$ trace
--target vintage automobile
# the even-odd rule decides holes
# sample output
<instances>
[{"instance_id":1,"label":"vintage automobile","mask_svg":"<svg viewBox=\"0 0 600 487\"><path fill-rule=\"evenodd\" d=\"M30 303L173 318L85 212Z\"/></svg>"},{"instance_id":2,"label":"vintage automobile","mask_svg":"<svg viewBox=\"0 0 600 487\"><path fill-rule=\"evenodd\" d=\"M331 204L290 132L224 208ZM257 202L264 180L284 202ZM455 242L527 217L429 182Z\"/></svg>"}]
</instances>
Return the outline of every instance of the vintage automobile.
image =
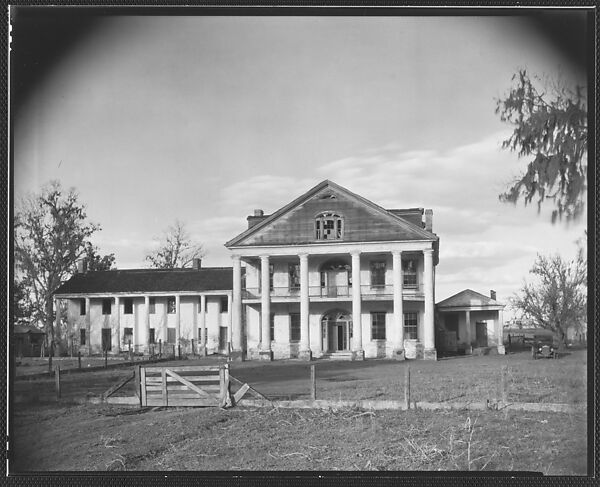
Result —
<instances>
[{"instance_id":1,"label":"vintage automobile","mask_svg":"<svg viewBox=\"0 0 600 487\"><path fill-rule=\"evenodd\" d=\"M531 350L533 359L542 358L557 358L558 354L557 348L552 337L538 337L533 344Z\"/></svg>"}]
</instances>

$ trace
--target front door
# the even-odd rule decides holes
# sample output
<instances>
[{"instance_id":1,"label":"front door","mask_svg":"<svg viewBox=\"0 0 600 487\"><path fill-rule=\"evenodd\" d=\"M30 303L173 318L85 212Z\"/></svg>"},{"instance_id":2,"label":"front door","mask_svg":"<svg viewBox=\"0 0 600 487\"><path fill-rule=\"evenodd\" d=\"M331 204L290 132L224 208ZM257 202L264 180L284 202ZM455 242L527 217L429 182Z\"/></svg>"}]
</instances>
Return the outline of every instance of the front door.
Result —
<instances>
[{"instance_id":1,"label":"front door","mask_svg":"<svg viewBox=\"0 0 600 487\"><path fill-rule=\"evenodd\" d=\"M487 326L487 322L476 322L476 341L478 347L487 347L488 345Z\"/></svg>"},{"instance_id":2,"label":"front door","mask_svg":"<svg viewBox=\"0 0 600 487\"><path fill-rule=\"evenodd\" d=\"M328 332L328 350L334 352L336 351L347 350L347 322L330 322Z\"/></svg>"}]
</instances>

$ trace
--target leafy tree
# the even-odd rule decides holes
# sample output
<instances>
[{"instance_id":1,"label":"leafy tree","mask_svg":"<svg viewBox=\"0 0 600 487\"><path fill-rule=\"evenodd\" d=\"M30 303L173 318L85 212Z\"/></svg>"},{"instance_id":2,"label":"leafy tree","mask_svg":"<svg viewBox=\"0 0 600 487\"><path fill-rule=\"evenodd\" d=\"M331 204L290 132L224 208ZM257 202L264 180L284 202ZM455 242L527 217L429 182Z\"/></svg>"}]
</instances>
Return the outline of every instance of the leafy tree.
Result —
<instances>
[{"instance_id":1,"label":"leafy tree","mask_svg":"<svg viewBox=\"0 0 600 487\"><path fill-rule=\"evenodd\" d=\"M156 244L156 248L147 254L145 259L150 262L150 267L161 269L165 269L184 268L192 264L193 259L203 257L205 254L202 244L193 244L184 224L177 219L175 223L167 228L162 237L155 238Z\"/></svg>"},{"instance_id":2,"label":"leafy tree","mask_svg":"<svg viewBox=\"0 0 600 487\"><path fill-rule=\"evenodd\" d=\"M58 181L52 181L41 189L40 194L33 194L22 200L15 214L14 245L16 273L27 293L31 306L31 316L33 320L43 322L46 334L52 346L60 337L60 326L55 331L54 322L53 292L72 274L76 261L85 254L89 244L89 238L100 229L99 225L88 221L84 206L78 200L78 195L72 187L66 192Z\"/></svg>"},{"instance_id":3,"label":"leafy tree","mask_svg":"<svg viewBox=\"0 0 600 487\"><path fill-rule=\"evenodd\" d=\"M13 323L18 323L24 321L30 322L32 313L31 304L28 298L27 288L22 280L13 280L11 296L11 312Z\"/></svg>"},{"instance_id":4,"label":"leafy tree","mask_svg":"<svg viewBox=\"0 0 600 487\"><path fill-rule=\"evenodd\" d=\"M587 305L586 293L587 265L584 253L580 250L573 261L565 261L558 255L547 257L538 254L535 263L530 272L534 277L535 283L525 283L522 289L512 300L512 306L520 311L525 319L531 319L536 326L553 331L558 337L560 345L565 346L568 328L580 329L587 321L586 309Z\"/></svg>"},{"instance_id":5,"label":"leafy tree","mask_svg":"<svg viewBox=\"0 0 600 487\"><path fill-rule=\"evenodd\" d=\"M84 252L82 257L85 261L86 271L98 271L111 270L115 264L115 257L113 253L102 256L98 252L98 247L94 246L91 242L86 242Z\"/></svg>"},{"instance_id":6,"label":"leafy tree","mask_svg":"<svg viewBox=\"0 0 600 487\"><path fill-rule=\"evenodd\" d=\"M500 195L500 200L515 203L522 197L526 205L536 197L539 211L544 200L553 199L555 207L552 213L552 223L564 216L567 221L576 219L582 215L585 207L584 200L586 190L587 150L587 104L584 87L580 86L570 89L560 81L534 79L544 85L544 92L539 91L524 68L512 77L514 85L505 98L496 100L496 112L502 121L514 126L513 134L501 144L503 148L516 152L518 156L530 158L526 171L506 192Z\"/></svg>"}]
</instances>

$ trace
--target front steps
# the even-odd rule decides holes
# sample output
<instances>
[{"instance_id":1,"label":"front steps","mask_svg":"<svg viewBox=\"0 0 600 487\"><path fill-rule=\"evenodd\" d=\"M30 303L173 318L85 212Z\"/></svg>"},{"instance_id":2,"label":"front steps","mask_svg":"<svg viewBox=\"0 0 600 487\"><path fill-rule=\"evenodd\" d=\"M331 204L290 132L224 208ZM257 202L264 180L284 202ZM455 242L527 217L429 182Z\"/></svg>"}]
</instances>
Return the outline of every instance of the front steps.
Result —
<instances>
[{"instance_id":1,"label":"front steps","mask_svg":"<svg viewBox=\"0 0 600 487\"><path fill-rule=\"evenodd\" d=\"M355 357L353 351L337 351L335 352L327 352L322 355L321 359L329 360L333 360L352 361Z\"/></svg>"}]
</instances>

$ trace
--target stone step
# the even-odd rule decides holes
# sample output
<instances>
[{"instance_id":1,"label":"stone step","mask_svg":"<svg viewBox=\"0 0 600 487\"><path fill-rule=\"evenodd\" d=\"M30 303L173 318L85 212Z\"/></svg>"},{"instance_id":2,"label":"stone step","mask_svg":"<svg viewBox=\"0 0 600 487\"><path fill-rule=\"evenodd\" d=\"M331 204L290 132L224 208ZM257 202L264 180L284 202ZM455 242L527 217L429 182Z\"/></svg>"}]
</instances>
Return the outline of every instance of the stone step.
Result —
<instances>
[{"instance_id":1,"label":"stone step","mask_svg":"<svg viewBox=\"0 0 600 487\"><path fill-rule=\"evenodd\" d=\"M329 352L325 353L322 357L323 359L336 360L353 360L353 353L350 351L339 351L337 352Z\"/></svg>"}]
</instances>

